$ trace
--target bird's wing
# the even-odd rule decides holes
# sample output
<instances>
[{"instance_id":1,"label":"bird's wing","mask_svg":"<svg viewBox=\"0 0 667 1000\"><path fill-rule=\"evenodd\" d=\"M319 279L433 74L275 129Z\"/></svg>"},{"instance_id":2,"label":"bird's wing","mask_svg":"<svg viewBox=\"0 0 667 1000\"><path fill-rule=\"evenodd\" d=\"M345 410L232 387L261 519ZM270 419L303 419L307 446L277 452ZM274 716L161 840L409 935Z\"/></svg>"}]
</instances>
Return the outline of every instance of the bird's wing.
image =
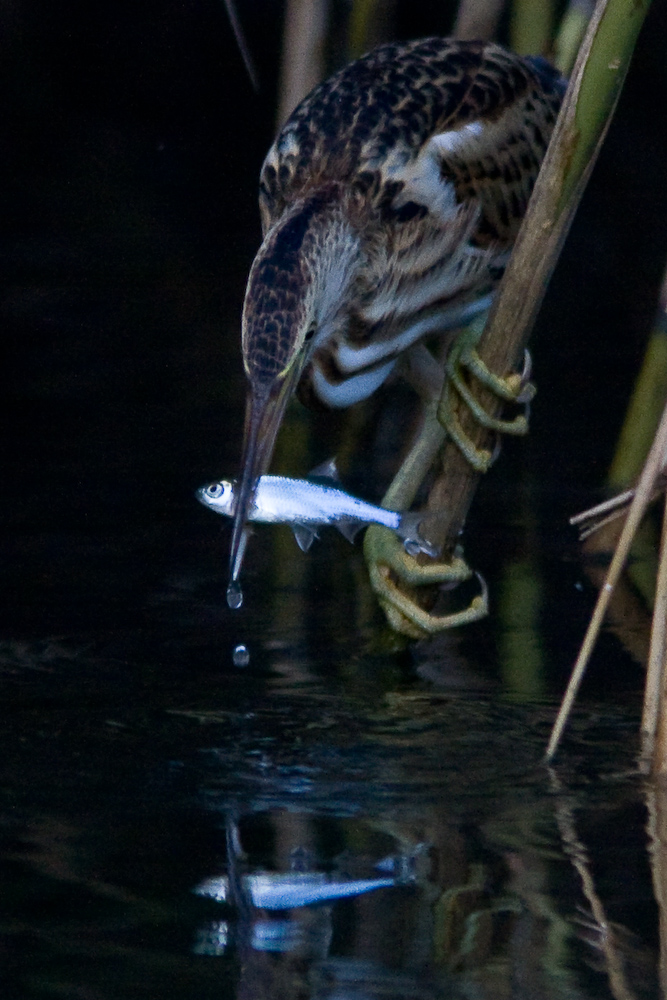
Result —
<instances>
[{"instance_id":1,"label":"bird's wing","mask_svg":"<svg viewBox=\"0 0 667 1000\"><path fill-rule=\"evenodd\" d=\"M483 205L480 240L513 235L512 219L522 210L541 160L563 91L563 80L544 61L521 58L495 44L433 38L409 43L384 45L350 64L316 88L294 111L266 157L260 180L260 206L265 230L271 228L289 205L314 187L337 181L384 213L397 213L397 221L406 222L426 211L442 212L444 202L479 200Z\"/></svg>"}]
</instances>

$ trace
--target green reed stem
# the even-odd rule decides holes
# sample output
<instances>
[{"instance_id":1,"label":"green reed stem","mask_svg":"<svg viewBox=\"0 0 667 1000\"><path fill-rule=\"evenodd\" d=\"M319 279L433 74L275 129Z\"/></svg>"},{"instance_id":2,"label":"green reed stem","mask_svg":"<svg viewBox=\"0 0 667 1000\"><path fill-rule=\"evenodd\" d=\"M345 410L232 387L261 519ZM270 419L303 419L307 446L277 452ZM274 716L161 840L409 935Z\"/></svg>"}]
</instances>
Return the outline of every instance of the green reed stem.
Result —
<instances>
[{"instance_id":1,"label":"green reed stem","mask_svg":"<svg viewBox=\"0 0 667 1000\"><path fill-rule=\"evenodd\" d=\"M532 329L561 248L612 117L641 24L649 8L649 0L598 0L579 54L555 129L510 261L478 348L481 358L492 371L505 372L516 367ZM429 503L441 503L448 513L432 542L452 546L461 531L479 477L466 465L454 443L448 442L444 451L442 473L435 482ZM488 433L481 428L463 405L457 414L465 431L477 447L488 445ZM479 391L480 402L495 416L502 406L489 392Z\"/></svg>"},{"instance_id":2,"label":"green reed stem","mask_svg":"<svg viewBox=\"0 0 667 1000\"><path fill-rule=\"evenodd\" d=\"M554 18L554 0L514 0L512 7L510 25L510 47L519 54L526 55L544 54L549 50L553 34Z\"/></svg>"}]
</instances>

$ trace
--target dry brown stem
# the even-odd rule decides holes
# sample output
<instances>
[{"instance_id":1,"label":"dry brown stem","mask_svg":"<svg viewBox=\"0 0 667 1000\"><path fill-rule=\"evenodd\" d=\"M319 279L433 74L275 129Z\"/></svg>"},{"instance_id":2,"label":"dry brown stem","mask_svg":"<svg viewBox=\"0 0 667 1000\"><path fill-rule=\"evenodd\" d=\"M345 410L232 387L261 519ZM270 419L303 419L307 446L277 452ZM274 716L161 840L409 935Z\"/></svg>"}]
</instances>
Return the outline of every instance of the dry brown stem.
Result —
<instances>
[{"instance_id":1,"label":"dry brown stem","mask_svg":"<svg viewBox=\"0 0 667 1000\"><path fill-rule=\"evenodd\" d=\"M280 78L277 124L279 129L296 106L324 77L324 46L329 6L328 0L288 0L285 13Z\"/></svg>"},{"instance_id":2,"label":"dry brown stem","mask_svg":"<svg viewBox=\"0 0 667 1000\"><path fill-rule=\"evenodd\" d=\"M649 817L647 827L650 840L649 849L649 857L652 873L654 892L659 911L660 964L659 973L663 997L667 997L667 805L666 790L663 781L656 781L647 790L647 805Z\"/></svg>"},{"instance_id":3,"label":"dry brown stem","mask_svg":"<svg viewBox=\"0 0 667 1000\"><path fill-rule=\"evenodd\" d=\"M551 788L557 793L555 815L564 853L568 856L581 881L582 891L590 909L593 927L597 935L597 943L601 953L604 957L610 991L615 1000L636 1000L636 996L629 986L625 975L622 956L616 942L601 899L597 891L591 869L588 851L577 833L573 807L563 795L563 788L560 780L553 770L549 769Z\"/></svg>"},{"instance_id":4,"label":"dry brown stem","mask_svg":"<svg viewBox=\"0 0 667 1000\"><path fill-rule=\"evenodd\" d=\"M495 37L499 20L505 6L505 0L460 0L458 11L452 33L454 37L462 39L480 39L489 40Z\"/></svg>"},{"instance_id":5,"label":"dry brown stem","mask_svg":"<svg viewBox=\"0 0 667 1000\"><path fill-rule=\"evenodd\" d=\"M663 525L660 558L654 607L648 667L645 688L644 710L642 720L642 756L646 760L652 759L652 769L655 774L667 775L667 504L663 513Z\"/></svg>"},{"instance_id":6,"label":"dry brown stem","mask_svg":"<svg viewBox=\"0 0 667 1000\"><path fill-rule=\"evenodd\" d=\"M558 745L584 674L616 584L623 569L636 531L650 501L657 481L662 471L667 451L667 409L666 405L661 421L638 484L613 558L600 593L576 662L553 729L546 754L548 761L552 758Z\"/></svg>"}]
</instances>

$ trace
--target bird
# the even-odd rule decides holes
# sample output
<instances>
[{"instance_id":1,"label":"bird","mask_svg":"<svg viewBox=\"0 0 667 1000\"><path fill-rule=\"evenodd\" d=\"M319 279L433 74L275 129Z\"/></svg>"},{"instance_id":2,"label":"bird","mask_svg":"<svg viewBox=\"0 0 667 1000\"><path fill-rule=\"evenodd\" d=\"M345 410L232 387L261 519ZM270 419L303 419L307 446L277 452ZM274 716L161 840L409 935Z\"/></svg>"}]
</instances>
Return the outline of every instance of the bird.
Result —
<instances>
[{"instance_id":1,"label":"bird","mask_svg":"<svg viewBox=\"0 0 667 1000\"><path fill-rule=\"evenodd\" d=\"M249 272L242 315L242 355L248 385L241 464L230 552L230 593L236 588L247 539L246 525L257 481L268 469L287 402L296 392L303 402L345 408L369 397L395 371L423 370L424 337L451 335L488 307L508 260L561 103L566 83L544 58L519 56L495 43L437 37L385 44L348 64L318 86L294 109L269 150L260 172L259 201L263 239ZM471 462L477 461L474 450L457 441ZM488 383L501 383L500 377L488 372ZM429 380L439 390L443 376ZM485 376L480 361L473 374ZM443 419L451 437L457 432Z\"/></svg>"}]
</instances>

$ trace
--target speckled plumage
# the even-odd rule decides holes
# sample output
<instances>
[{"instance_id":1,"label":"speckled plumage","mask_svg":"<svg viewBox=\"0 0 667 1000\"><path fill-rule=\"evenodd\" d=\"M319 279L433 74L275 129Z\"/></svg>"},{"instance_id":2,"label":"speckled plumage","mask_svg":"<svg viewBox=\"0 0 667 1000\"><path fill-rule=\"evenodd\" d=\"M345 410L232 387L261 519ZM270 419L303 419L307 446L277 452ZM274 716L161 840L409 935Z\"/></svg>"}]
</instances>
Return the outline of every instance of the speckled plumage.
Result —
<instances>
[{"instance_id":1,"label":"speckled plumage","mask_svg":"<svg viewBox=\"0 0 667 1000\"><path fill-rule=\"evenodd\" d=\"M328 338L318 338L312 361L329 384L340 383L352 372L388 361L391 351L358 352L359 365L337 348L341 340L354 347L394 340L400 351L411 338L406 330L420 320L429 328L454 326L463 312L492 290L502 271L528 201L562 96L563 82L545 61L520 58L495 44L434 38L402 44L386 44L346 67L319 86L294 110L265 159L260 181L260 206L264 231L268 236L251 273L246 300L245 361L249 378L263 379L277 376L289 354L291 334L287 328L302 320L309 261L317 250L317 231L343 218L357 241L355 277L345 290L346 301ZM307 396L313 373L312 362L303 379Z\"/></svg>"},{"instance_id":2,"label":"speckled plumage","mask_svg":"<svg viewBox=\"0 0 667 1000\"><path fill-rule=\"evenodd\" d=\"M521 58L493 43L435 39L385 45L349 65L316 88L292 113L267 155L260 177L260 205L264 239L250 272L244 305L242 343L245 368L250 384L246 422L242 481L232 543L232 575L239 573L242 529L257 478L268 470L275 437L287 399L298 386L303 399L344 407L370 395L390 374L400 356L426 335L454 329L483 308L502 274L550 136L565 85L556 72L541 59Z\"/></svg>"},{"instance_id":3,"label":"speckled plumage","mask_svg":"<svg viewBox=\"0 0 667 1000\"><path fill-rule=\"evenodd\" d=\"M375 184L379 201L390 199L395 189L383 190L388 182L400 182L400 170L415 160L426 142L433 136L481 119L494 123L523 100L523 128L506 134L504 143L487 162L466 162L466 157L447 167L461 197L480 194L480 180L487 191L498 179L510 184L522 174L534 173L546 145L562 95L562 84L556 72L542 60L523 59L495 44L432 38L424 40L383 45L352 63L315 88L290 116L265 159L260 181L260 207L265 232L278 221L287 206L306 191L332 180L357 184L362 191Z\"/></svg>"}]
</instances>

